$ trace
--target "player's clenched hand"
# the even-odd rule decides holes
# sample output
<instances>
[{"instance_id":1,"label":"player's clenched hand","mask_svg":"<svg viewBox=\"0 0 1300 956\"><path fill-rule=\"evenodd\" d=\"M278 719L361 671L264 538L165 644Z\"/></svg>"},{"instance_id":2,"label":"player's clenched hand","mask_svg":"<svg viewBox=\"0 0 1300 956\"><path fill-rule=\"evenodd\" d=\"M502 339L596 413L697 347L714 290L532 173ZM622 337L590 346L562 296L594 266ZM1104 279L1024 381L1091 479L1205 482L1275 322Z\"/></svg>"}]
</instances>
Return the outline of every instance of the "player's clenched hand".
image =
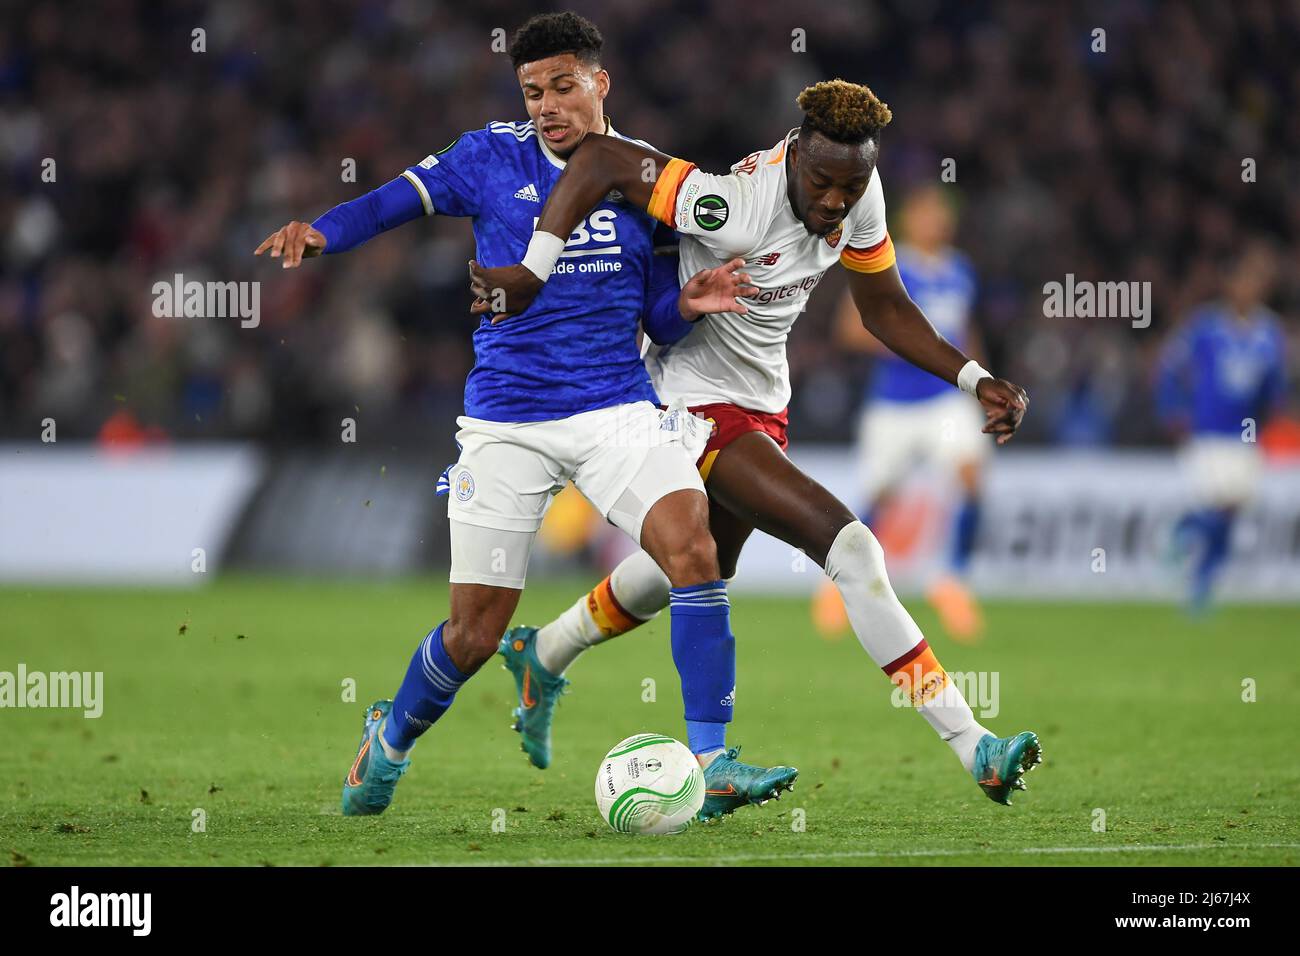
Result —
<instances>
[{"instance_id":1,"label":"player's clenched hand","mask_svg":"<svg viewBox=\"0 0 1300 956\"><path fill-rule=\"evenodd\" d=\"M1020 425L1028 405L1028 396L1021 387L1003 379L985 378L979 381L976 389L977 397L984 408L987 420L982 432L995 435L998 444L1004 444L1010 440Z\"/></svg>"},{"instance_id":2,"label":"player's clenched hand","mask_svg":"<svg viewBox=\"0 0 1300 956\"><path fill-rule=\"evenodd\" d=\"M272 258L283 257L282 268L296 268L303 258L313 257L322 254L327 244L326 237L306 222L292 221L285 226L270 235L255 250L254 255L260 255L269 248Z\"/></svg>"},{"instance_id":3,"label":"player's clenched hand","mask_svg":"<svg viewBox=\"0 0 1300 956\"><path fill-rule=\"evenodd\" d=\"M476 260L470 260L471 291L477 298L471 309L472 314L494 313L493 325L507 317L524 311L532 302L544 284L531 270L520 264L504 267L484 268Z\"/></svg>"},{"instance_id":4,"label":"player's clenched hand","mask_svg":"<svg viewBox=\"0 0 1300 956\"><path fill-rule=\"evenodd\" d=\"M748 308L739 298L757 294L758 288L754 286L748 273L736 271L744 264L744 259L736 258L721 266L697 272L682 288L678 300L679 311L686 321L694 322L703 314L727 312L747 314Z\"/></svg>"}]
</instances>

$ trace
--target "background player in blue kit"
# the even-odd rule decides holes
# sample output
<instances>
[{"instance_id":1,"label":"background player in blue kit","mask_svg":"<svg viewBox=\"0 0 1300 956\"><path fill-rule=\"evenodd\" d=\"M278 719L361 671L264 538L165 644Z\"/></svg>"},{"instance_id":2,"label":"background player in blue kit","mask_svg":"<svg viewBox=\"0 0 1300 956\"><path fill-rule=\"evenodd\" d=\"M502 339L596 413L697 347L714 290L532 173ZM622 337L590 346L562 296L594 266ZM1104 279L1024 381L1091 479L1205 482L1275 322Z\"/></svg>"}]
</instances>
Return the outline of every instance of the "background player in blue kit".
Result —
<instances>
[{"instance_id":1,"label":"background player in blue kit","mask_svg":"<svg viewBox=\"0 0 1300 956\"><path fill-rule=\"evenodd\" d=\"M846 295L840 306L836 332L840 343L877 356L857 434L859 469L863 482L864 522L873 526L899 487L918 464L934 464L955 478L960 496L952 518L949 549L943 570L927 584L927 596L949 634L959 641L974 641L982 631L982 615L965 579L978 528L981 479L989 444L980 431L979 411L953 386L890 352L864 328L852 299ZM952 246L958 220L941 187L930 185L909 192L902 206L903 241L896 245L898 272L909 294L944 338L977 359L982 359L982 344L972 322L978 283L967 257ZM826 581L814 601L814 620L821 629L832 632L847 629L848 621L837 590Z\"/></svg>"},{"instance_id":2,"label":"background player in blue kit","mask_svg":"<svg viewBox=\"0 0 1300 956\"><path fill-rule=\"evenodd\" d=\"M1167 342L1161 354L1157 380L1157 407L1162 420L1184 443L1183 454L1194 503L1176 528L1175 543L1193 556L1188 600L1191 611L1201 611L1211 599L1215 577L1229 558L1232 526L1238 512L1253 497L1261 462L1257 436L1268 417L1280 410L1286 393L1283 329L1277 315L1264 305L1274 285L1276 269L1273 253L1265 246L1253 246L1244 251L1227 274L1222 300L1195 308Z\"/></svg>"},{"instance_id":3,"label":"background player in blue kit","mask_svg":"<svg viewBox=\"0 0 1300 956\"><path fill-rule=\"evenodd\" d=\"M725 581L721 580L702 482L695 467L689 416L662 416L638 348L637 331L642 318L651 335L679 334L702 312L743 309L734 296L750 293L736 262L695 276L677 295L674 263L656 267L652 253L656 220L611 195L586 217L569 238L543 295L508 323L483 319L474 334L475 365L465 385L465 415L458 419L461 458L447 472L452 564L450 616L421 641L395 699L371 705L355 761L342 789L346 815L377 814L387 808L417 739L448 709L459 687L497 650L523 589L530 550L550 498L571 479L596 508L649 552L671 580L672 651L682 682L689 745L701 760L709 789L733 794L724 811L774 796L793 783L797 770L743 765L723 745L734 702L735 660ZM601 36L591 23L572 13L532 17L512 38L510 53L531 121L494 123L464 135L375 191L330 211L311 224L292 222L260 245L292 268L306 256L345 251L384 231L426 214L472 217L478 259L487 266L525 261L538 213L570 154L589 132L618 136L602 110L610 79L599 63ZM551 709L565 680L547 672L526 640L502 649L519 680L521 696ZM549 761L549 742L524 738L536 763Z\"/></svg>"}]
</instances>

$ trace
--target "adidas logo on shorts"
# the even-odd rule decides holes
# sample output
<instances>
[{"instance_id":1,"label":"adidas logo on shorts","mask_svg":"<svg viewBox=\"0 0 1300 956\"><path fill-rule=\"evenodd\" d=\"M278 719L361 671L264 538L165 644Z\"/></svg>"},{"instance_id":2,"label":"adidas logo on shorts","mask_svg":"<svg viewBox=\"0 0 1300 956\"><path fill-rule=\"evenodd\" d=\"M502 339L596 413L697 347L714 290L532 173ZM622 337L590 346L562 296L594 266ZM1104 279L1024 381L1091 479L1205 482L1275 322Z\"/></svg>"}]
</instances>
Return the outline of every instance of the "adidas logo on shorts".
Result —
<instances>
[{"instance_id":1,"label":"adidas logo on shorts","mask_svg":"<svg viewBox=\"0 0 1300 956\"><path fill-rule=\"evenodd\" d=\"M516 198L534 202L540 202L540 197L533 182L529 184L517 191L513 196Z\"/></svg>"}]
</instances>

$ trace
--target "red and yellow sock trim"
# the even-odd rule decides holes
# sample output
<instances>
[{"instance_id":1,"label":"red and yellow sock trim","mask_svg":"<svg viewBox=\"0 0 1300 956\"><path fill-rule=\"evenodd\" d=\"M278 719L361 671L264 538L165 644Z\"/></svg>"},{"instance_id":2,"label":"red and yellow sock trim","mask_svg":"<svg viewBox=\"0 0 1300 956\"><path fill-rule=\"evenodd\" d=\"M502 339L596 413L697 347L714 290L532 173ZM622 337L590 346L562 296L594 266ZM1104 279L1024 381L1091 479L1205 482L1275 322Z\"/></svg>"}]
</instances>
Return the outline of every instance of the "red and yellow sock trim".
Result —
<instances>
[{"instance_id":1,"label":"red and yellow sock trim","mask_svg":"<svg viewBox=\"0 0 1300 956\"><path fill-rule=\"evenodd\" d=\"M906 693L913 707L929 703L949 685L949 679L926 640L922 639L915 647L882 669L892 682Z\"/></svg>"},{"instance_id":2,"label":"red and yellow sock trim","mask_svg":"<svg viewBox=\"0 0 1300 956\"><path fill-rule=\"evenodd\" d=\"M647 207L647 212L656 219L670 227L676 228L675 211L679 192L684 179L696 168L695 164L673 158L661 170Z\"/></svg>"},{"instance_id":3,"label":"red and yellow sock trim","mask_svg":"<svg viewBox=\"0 0 1300 956\"><path fill-rule=\"evenodd\" d=\"M874 273L884 271L894 265L896 260L895 249L890 237L887 233L880 242L867 249L846 248L841 254L840 261L848 269L863 273Z\"/></svg>"},{"instance_id":4,"label":"red and yellow sock trim","mask_svg":"<svg viewBox=\"0 0 1300 956\"><path fill-rule=\"evenodd\" d=\"M624 609L615 597L612 589L611 578L608 576L587 594L587 608L597 626L605 637L613 637L630 631L644 622Z\"/></svg>"}]
</instances>

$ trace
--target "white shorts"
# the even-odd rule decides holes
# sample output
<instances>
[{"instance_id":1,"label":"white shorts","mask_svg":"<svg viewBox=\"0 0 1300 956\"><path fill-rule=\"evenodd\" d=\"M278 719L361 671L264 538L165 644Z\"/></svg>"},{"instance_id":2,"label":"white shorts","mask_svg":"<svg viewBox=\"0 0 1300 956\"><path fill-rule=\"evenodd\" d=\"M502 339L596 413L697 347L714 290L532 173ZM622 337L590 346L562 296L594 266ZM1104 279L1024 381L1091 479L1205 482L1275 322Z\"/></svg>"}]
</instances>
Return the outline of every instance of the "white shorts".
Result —
<instances>
[{"instance_id":1,"label":"white shorts","mask_svg":"<svg viewBox=\"0 0 1300 956\"><path fill-rule=\"evenodd\" d=\"M562 420L509 424L460 416L456 438L462 454L448 472L451 533L451 582L484 584L523 589L531 546L551 500L571 480L598 511L640 544L642 524L651 507L665 495L682 489L705 490L694 463L699 454L697 432L664 427L666 415L649 402L639 402L581 413Z\"/></svg>"},{"instance_id":2,"label":"white shorts","mask_svg":"<svg viewBox=\"0 0 1300 956\"><path fill-rule=\"evenodd\" d=\"M882 493L901 482L910 470L921 464L931 464L951 473L964 463L982 461L989 453L989 438L981 432L985 419L978 402L967 394L955 390L918 402L873 401L865 409L859 420L858 466L867 501L872 502Z\"/></svg>"},{"instance_id":3,"label":"white shorts","mask_svg":"<svg viewBox=\"0 0 1300 956\"><path fill-rule=\"evenodd\" d=\"M1221 508L1241 506L1253 498L1258 482L1261 466L1261 456L1257 445L1243 441L1236 435L1219 436L1198 436L1190 440L1181 453L1182 464L1186 474L1194 503L1201 506Z\"/></svg>"}]
</instances>

